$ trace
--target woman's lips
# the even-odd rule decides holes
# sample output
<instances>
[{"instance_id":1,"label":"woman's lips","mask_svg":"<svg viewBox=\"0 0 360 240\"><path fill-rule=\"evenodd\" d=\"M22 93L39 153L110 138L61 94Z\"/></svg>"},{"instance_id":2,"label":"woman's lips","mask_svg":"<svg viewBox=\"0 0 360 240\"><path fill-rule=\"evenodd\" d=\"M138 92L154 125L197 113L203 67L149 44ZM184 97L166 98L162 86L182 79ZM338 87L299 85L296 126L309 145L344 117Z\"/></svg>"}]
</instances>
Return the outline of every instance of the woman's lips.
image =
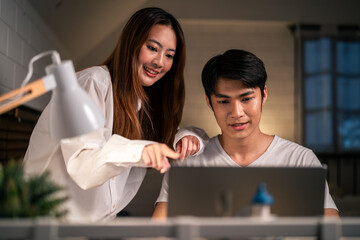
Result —
<instances>
[{"instance_id":1,"label":"woman's lips","mask_svg":"<svg viewBox=\"0 0 360 240\"><path fill-rule=\"evenodd\" d=\"M144 67L145 73L150 77L155 77L160 73L152 69L145 66Z\"/></svg>"}]
</instances>

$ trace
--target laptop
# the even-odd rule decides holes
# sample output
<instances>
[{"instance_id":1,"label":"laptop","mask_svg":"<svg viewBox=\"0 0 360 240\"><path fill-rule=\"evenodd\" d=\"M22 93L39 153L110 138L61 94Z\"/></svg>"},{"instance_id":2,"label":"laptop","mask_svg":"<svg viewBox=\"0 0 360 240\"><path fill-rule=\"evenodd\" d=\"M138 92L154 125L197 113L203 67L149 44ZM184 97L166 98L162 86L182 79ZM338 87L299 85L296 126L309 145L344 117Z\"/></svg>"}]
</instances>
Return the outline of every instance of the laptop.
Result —
<instances>
[{"instance_id":1,"label":"laptop","mask_svg":"<svg viewBox=\"0 0 360 240\"><path fill-rule=\"evenodd\" d=\"M271 207L271 214L278 216L318 216L323 215L326 171L322 168L282 167L248 167L244 168L228 167L171 167L169 174L168 216L179 216L179 215L212 217L219 216L250 216L251 201L256 192L259 185L265 183L268 193L273 196L274 201Z\"/></svg>"}]
</instances>

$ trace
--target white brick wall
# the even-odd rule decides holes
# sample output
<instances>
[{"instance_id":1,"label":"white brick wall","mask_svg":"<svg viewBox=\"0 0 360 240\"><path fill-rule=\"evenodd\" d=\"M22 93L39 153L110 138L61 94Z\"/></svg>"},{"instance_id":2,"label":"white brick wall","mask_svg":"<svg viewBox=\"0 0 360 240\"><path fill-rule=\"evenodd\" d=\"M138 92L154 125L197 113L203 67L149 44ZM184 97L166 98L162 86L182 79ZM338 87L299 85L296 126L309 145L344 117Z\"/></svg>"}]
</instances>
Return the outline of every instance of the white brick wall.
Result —
<instances>
[{"instance_id":1,"label":"white brick wall","mask_svg":"<svg viewBox=\"0 0 360 240\"><path fill-rule=\"evenodd\" d=\"M184 30L187 46L187 56L185 76L186 86L186 98L182 126L194 125L205 129L210 137L219 134L220 132L212 112L206 105L205 94L201 82L201 72L204 65L210 58L231 48L237 48L247 50L253 53L263 60L268 74L268 91L269 97L264 108L260 127L265 133L278 135L291 140L295 140L294 131L294 52L293 39L288 29L286 23L256 22L200 21L195 21L185 20L180 22Z\"/></svg>"},{"instance_id":2,"label":"white brick wall","mask_svg":"<svg viewBox=\"0 0 360 240\"><path fill-rule=\"evenodd\" d=\"M29 62L32 57L41 52L53 49L58 51L62 58L66 58L68 55L62 46L57 40L54 35L26 0L0 0L0 94L3 94L19 87L24 79L27 72ZM47 94L26 104L26 105L41 111L49 100L50 94ZM50 63L50 58L46 58L35 65L34 74L32 80L42 77L45 73L44 66Z\"/></svg>"}]
</instances>

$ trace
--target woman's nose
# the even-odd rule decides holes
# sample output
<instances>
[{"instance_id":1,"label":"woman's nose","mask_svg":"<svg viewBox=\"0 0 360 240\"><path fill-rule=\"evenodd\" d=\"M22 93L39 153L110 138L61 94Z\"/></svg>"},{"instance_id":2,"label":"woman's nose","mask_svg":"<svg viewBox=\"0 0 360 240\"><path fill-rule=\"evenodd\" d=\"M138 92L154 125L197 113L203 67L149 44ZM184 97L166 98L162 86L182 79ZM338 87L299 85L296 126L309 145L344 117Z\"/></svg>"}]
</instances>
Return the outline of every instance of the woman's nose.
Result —
<instances>
[{"instance_id":1,"label":"woman's nose","mask_svg":"<svg viewBox=\"0 0 360 240\"><path fill-rule=\"evenodd\" d=\"M156 55L153 59L152 63L153 63L155 67L160 68L163 66L163 58L164 58L162 54L161 55L160 53Z\"/></svg>"}]
</instances>

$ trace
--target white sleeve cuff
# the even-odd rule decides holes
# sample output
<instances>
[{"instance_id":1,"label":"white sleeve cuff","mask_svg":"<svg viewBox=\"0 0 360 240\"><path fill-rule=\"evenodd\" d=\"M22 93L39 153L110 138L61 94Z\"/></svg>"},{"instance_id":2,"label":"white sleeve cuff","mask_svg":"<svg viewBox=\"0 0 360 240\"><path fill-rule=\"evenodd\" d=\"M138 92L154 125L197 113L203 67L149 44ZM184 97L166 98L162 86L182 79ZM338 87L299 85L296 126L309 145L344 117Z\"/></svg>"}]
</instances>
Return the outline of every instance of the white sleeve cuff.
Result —
<instances>
[{"instance_id":1,"label":"white sleeve cuff","mask_svg":"<svg viewBox=\"0 0 360 240\"><path fill-rule=\"evenodd\" d=\"M176 133L173 145L173 148L176 149L176 145L178 141L180 141L183 137L188 136L196 136L200 143L200 150L195 154L192 156L196 156L202 153L206 145L209 141L209 137L203 129L195 127L185 127L187 128L182 128L178 129L177 133Z\"/></svg>"}]
</instances>

